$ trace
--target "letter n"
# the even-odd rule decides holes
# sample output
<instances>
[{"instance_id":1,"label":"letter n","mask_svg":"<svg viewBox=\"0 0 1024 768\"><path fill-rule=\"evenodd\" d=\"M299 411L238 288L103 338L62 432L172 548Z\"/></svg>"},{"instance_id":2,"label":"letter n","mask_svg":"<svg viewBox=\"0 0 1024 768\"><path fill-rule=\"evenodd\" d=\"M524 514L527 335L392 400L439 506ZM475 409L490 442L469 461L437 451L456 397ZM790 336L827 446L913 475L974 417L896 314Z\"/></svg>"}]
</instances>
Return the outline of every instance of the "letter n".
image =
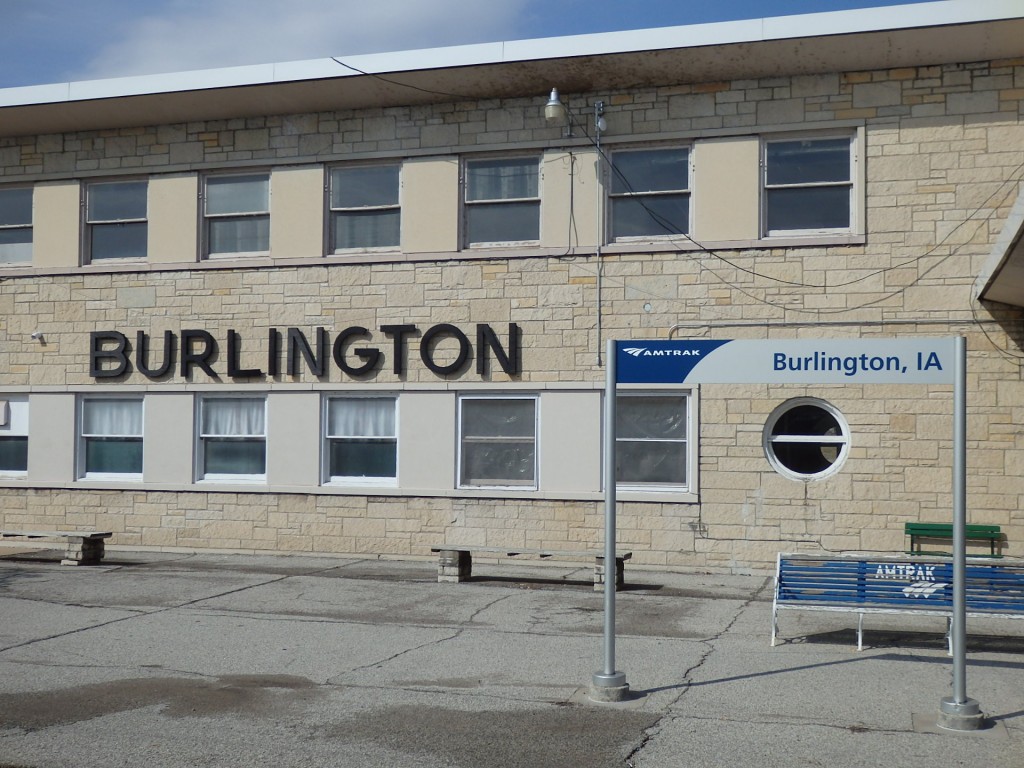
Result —
<instances>
[{"instance_id":1,"label":"letter n","mask_svg":"<svg viewBox=\"0 0 1024 768\"><path fill-rule=\"evenodd\" d=\"M486 375L488 371L489 350L493 352L502 370L509 376L515 376L521 374L521 360L520 329L517 323L510 323L508 333L508 352L502 347L495 331L487 324L477 324L477 351L476 370L479 375Z\"/></svg>"}]
</instances>

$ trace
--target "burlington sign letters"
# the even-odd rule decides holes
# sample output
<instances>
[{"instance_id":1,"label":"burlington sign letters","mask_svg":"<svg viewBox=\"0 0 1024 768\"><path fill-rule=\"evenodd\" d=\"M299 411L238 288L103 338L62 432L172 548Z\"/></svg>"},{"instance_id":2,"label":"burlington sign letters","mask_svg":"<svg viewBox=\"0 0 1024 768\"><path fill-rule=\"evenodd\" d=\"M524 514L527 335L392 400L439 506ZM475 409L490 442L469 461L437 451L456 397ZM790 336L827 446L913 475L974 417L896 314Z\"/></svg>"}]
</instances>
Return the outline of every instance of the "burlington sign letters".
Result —
<instances>
[{"instance_id":1,"label":"burlington sign letters","mask_svg":"<svg viewBox=\"0 0 1024 768\"><path fill-rule=\"evenodd\" d=\"M476 372L482 376L487 375L492 357L507 375L516 377L521 371L521 334L518 324L509 322L506 341L502 341L489 324L476 324L474 339L452 324L439 324L422 331L414 324L381 325L378 333L388 341L384 351L375 342L375 334L365 327L353 326L333 335L325 328L317 327L310 338L299 328L269 328L261 350L242 353L247 341L236 330L228 330L222 342L207 330L193 329L162 332L162 352L157 356L150 353L151 335L138 330L133 341L120 331L95 331L90 334L89 359L90 376L96 379L121 378L136 370L152 381L176 373L188 379L197 368L212 379L219 379L222 373L233 379L300 375L303 368L316 377L326 376L329 361L346 374L353 377L369 376L376 372L389 355L393 374L400 376L405 373L411 347L417 347L422 364L438 376L458 375L466 369L471 358L475 358Z\"/></svg>"}]
</instances>

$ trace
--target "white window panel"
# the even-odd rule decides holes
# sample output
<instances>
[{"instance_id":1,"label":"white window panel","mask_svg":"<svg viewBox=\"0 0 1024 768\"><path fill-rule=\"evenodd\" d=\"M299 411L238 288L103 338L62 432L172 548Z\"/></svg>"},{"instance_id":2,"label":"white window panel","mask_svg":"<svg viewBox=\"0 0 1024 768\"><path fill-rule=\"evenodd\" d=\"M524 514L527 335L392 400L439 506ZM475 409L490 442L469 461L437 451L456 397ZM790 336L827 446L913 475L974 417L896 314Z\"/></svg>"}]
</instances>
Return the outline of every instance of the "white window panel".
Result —
<instances>
[{"instance_id":1,"label":"white window panel","mask_svg":"<svg viewBox=\"0 0 1024 768\"><path fill-rule=\"evenodd\" d=\"M258 174L211 176L205 179L204 212L206 235L206 253L210 256L250 253L265 253L269 251L270 211L270 178L268 172Z\"/></svg>"},{"instance_id":2,"label":"white window panel","mask_svg":"<svg viewBox=\"0 0 1024 768\"><path fill-rule=\"evenodd\" d=\"M30 262L32 258L33 228L33 189L29 187L0 188L0 265L9 264L20 264Z\"/></svg>"},{"instance_id":3,"label":"white window panel","mask_svg":"<svg viewBox=\"0 0 1024 768\"><path fill-rule=\"evenodd\" d=\"M400 245L401 220L400 197L400 166L396 164L360 165L333 168L330 172L330 213L332 250L337 253L349 250L394 249Z\"/></svg>"},{"instance_id":4,"label":"white window panel","mask_svg":"<svg viewBox=\"0 0 1024 768\"><path fill-rule=\"evenodd\" d=\"M500 487L537 488L537 398L531 397L465 397L460 400L460 429L459 482L461 487Z\"/></svg>"},{"instance_id":5,"label":"white window panel","mask_svg":"<svg viewBox=\"0 0 1024 768\"><path fill-rule=\"evenodd\" d=\"M616 241L673 237L690 233L690 150L685 147L668 147L618 151L611 156L611 183L609 197L611 238Z\"/></svg>"},{"instance_id":6,"label":"white window panel","mask_svg":"<svg viewBox=\"0 0 1024 768\"><path fill-rule=\"evenodd\" d=\"M24 476L27 471L28 450L29 410L28 397L24 395L4 395L0 403L0 475L9 476Z\"/></svg>"},{"instance_id":7,"label":"white window panel","mask_svg":"<svg viewBox=\"0 0 1024 768\"><path fill-rule=\"evenodd\" d=\"M326 474L331 482L395 484L397 478L397 425L396 415L397 399L393 397L335 397L327 399L325 439Z\"/></svg>"},{"instance_id":8,"label":"white window panel","mask_svg":"<svg viewBox=\"0 0 1024 768\"><path fill-rule=\"evenodd\" d=\"M200 407L199 451L200 477L207 480L263 480L266 475L266 400L262 397L206 397L201 400Z\"/></svg>"},{"instance_id":9,"label":"white window panel","mask_svg":"<svg viewBox=\"0 0 1024 768\"><path fill-rule=\"evenodd\" d=\"M854 204L853 137L845 137L803 138L769 141L765 143L764 166L764 210L765 230L769 236L846 233L853 230Z\"/></svg>"},{"instance_id":10,"label":"white window panel","mask_svg":"<svg viewBox=\"0 0 1024 768\"><path fill-rule=\"evenodd\" d=\"M619 486L644 489L667 488L684 491L689 485L690 450L689 441L688 395L683 394L653 393L649 394L619 394L616 401L616 481Z\"/></svg>"},{"instance_id":11,"label":"white window panel","mask_svg":"<svg viewBox=\"0 0 1024 768\"><path fill-rule=\"evenodd\" d=\"M465 241L467 245L532 243L540 240L539 158L532 157L491 158L467 161L465 167Z\"/></svg>"},{"instance_id":12,"label":"white window panel","mask_svg":"<svg viewBox=\"0 0 1024 768\"><path fill-rule=\"evenodd\" d=\"M87 398L82 401L81 411L80 454L80 475L84 477L123 476L141 477L143 469L143 400L139 398Z\"/></svg>"},{"instance_id":13,"label":"white window panel","mask_svg":"<svg viewBox=\"0 0 1024 768\"><path fill-rule=\"evenodd\" d=\"M86 237L87 259L94 262L110 259L146 258L148 232L147 209L148 182L144 180L125 181L93 183L86 186Z\"/></svg>"}]
</instances>

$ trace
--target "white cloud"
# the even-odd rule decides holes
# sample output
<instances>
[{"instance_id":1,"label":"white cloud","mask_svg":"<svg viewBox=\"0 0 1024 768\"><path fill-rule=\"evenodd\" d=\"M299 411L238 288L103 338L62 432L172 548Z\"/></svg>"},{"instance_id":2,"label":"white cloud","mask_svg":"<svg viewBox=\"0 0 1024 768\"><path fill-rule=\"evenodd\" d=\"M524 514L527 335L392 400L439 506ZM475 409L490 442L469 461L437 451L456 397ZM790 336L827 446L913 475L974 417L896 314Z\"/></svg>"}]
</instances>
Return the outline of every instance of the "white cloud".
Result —
<instances>
[{"instance_id":1,"label":"white cloud","mask_svg":"<svg viewBox=\"0 0 1024 768\"><path fill-rule=\"evenodd\" d=\"M369 52L402 50L505 39L531 0L171 0L143 16L122 21L112 41L101 48L82 75L87 79L349 55ZM135 8L154 8L149 3Z\"/></svg>"}]
</instances>

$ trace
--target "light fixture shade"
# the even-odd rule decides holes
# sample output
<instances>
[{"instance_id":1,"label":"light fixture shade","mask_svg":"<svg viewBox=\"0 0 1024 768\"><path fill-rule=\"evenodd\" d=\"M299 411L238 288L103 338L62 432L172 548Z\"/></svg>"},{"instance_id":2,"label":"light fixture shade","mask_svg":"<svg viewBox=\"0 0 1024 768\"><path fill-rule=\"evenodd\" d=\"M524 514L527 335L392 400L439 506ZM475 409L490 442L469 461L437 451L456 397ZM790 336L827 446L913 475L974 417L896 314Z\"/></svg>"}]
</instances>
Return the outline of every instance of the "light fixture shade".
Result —
<instances>
[{"instance_id":1,"label":"light fixture shade","mask_svg":"<svg viewBox=\"0 0 1024 768\"><path fill-rule=\"evenodd\" d=\"M545 118L549 123L564 122L567 120L567 111L565 106L560 100L559 94L557 88L552 88L549 98L545 106Z\"/></svg>"}]
</instances>

